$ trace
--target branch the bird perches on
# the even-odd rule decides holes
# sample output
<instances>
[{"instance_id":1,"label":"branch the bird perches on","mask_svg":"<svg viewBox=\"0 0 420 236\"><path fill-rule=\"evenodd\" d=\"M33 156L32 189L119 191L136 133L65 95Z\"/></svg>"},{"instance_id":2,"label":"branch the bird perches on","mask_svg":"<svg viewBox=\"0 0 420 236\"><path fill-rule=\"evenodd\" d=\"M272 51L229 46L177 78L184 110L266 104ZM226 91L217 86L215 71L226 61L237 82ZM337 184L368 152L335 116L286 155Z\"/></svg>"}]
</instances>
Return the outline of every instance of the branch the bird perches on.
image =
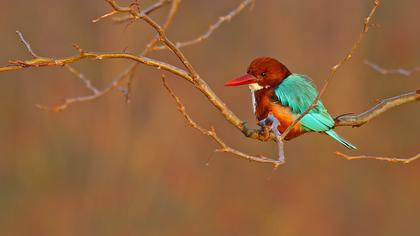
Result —
<instances>
[{"instance_id":1,"label":"branch the bird perches on","mask_svg":"<svg viewBox=\"0 0 420 236\"><path fill-rule=\"evenodd\" d=\"M234 9L224 16L220 17L217 22L211 25L208 30L201 35L189 41L175 43L167 37L166 31L178 10L181 0L161 0L141 11L139 9L139 4L135 2L127 7L120 6L115 0L104 0L111 6L111 11L97 18L93 22L98 22L110 17L117 23L126 22L131 23L138 20L145 22L155 30L156 34L147 45L141 54L137 55L125 53L95 53L83 50L78 46L74 46L78 51L77 55L61 58L40 57L36 54L20 32L17 33L21 41L31 55L33 59L8 61L11 65L0 67L0 72L19 70L35 67L42 67L63 66L80 79L92 93L91 95L64 99L64 103L50 108L43 106L38 107L54 111L62 111L73 103L94 100L106 94L117 87L129 101L131 81L137 69L139 64L154 67L159 70L163 70L186 80L206 96L209 102L218 109L227 121L239 130L247 137L263 141L275 140L280 141L281 147L284 139L294 125L298 123L315 105L326 90L330 81L334 78L338 70L350 60L370 28L371 20L380 4L380 0L374 0L374 4L368 15L363 22L363 28L350 50L339 63L331 68L331 73L310 107L305 111L278 137L271 132L265 127L258 129L249 128L217 95L195 69L180 48L202 42L207 39L223 24L229 21L246 8L252 6L255 0L244 0ZM97 60L120 59L130 60L134 63L104 89L100 90L93 86L85 76L69 65L85 59ZM356 127L362 125L388 110L394 107L420 100L420 88L415 91L386 99L385 99L367 111L357 115L340 115L335 120L335 126L351 126ZM213 139L222 147L216 151L228 152L245 159L263 163L269 163L275 167L283 163L276 159L272 159L260 156L252 156L236 150L225 144L216 133L214 129L206 130L193 121L178 98L164 82L165 87L177 103L178 109L187 121L188 125L195 128ZM146 57L149 51L166 49L173 53L183 65L184 69L164 62ZM171 3L171 8L164 24L160 25L148 15ZM393 162L408 163L403 161L395 161L399 158L376 158L363 156L351 157L341 153L336 154L349 159L373 159ZM122 86L124 81L128 82L126 87ZM418 154L409 161L417 159Z\"/></svg>"}]
</instances>

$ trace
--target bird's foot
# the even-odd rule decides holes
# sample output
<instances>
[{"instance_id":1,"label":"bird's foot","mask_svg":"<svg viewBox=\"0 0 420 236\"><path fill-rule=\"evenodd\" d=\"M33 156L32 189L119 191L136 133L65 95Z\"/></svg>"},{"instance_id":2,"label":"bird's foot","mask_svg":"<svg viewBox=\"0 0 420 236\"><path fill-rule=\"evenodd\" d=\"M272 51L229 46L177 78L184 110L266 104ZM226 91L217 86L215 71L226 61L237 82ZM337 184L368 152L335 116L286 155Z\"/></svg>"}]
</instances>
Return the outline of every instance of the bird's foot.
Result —
<instances>
[{"instance_id":1,"label":"bird's foot","mask_svg":"<svg viewBox=\"0 0 420 236\"><path fill-rule=\"evenodd\" d=\"M271 127L267 126L262 126L259 130L258 132L260 137L262 141L268 141L270 139L270 135Z\"/></svg>"},{"instance_id":2,"label":"bird's foot","mask_svg":"<svg viewBox=\"0 0 420 236\"><path fill-rule=\"evenodd\" d=\"M259 136L263 139L261 140L266 141L270 139L270 133L272 129L271 124L272 126L272 122L273 124L271 116L261 120L256 124L261 127L259 130Z\"/></svg>"},{"instance_id":3,"label":"bird's foot","mask_svg":"<svg viewBox=\"0 0 420 236\"><path fill-rule=\"evenodd\" d=\"M284 146L283 140L281 138L281 134L279 130L278 129L279 124L280 126L280 121L270 113L269 114L265 119L264 119L258 122L258 125L262 126L262 129L266 129L267 131L271 129L275 136L278 150L278 163L279 163L276 167L280 165L285 163Z\"/></svg>"}]
</instances>

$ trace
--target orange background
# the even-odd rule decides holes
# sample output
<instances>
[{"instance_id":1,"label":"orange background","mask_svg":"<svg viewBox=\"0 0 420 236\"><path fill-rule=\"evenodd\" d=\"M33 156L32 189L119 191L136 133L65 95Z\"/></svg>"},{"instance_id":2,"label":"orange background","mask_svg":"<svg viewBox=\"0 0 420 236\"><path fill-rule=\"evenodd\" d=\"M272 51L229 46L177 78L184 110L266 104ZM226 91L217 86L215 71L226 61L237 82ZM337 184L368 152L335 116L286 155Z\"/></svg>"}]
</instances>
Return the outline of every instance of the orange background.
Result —
<instances>
[{"instance_id":1,"label":"orange background","mask_svg":"<svg viewBox=\"0 0 420 236\"><path fill-rule=\"evenodd\" d=\"M142 65L134 81L131 104L125 104L123 96L117 90L94 101L76 104L61 113L51 113L37 109L34 104L55 105L64 97L84 95L88 92L80 81L63 68L36 68L0 74L0 235L234 235L420 235L420 162L404 165L372 161L347 161L334 156L334 152L400 157L410 157L419 151L419 104L404 105L386 113L360 128L341 127L336 130L358 147L358 151L350 152L327 136L308 134L286 143L287 163L274 172L266 165L246 162L228 154L212 153L217 147L213 141L185 125L172 100L161 85L160 73ZM310 75L319 88L333 66L347 53L362 28L363 20L370 10L374 1L356 0L287 1L257 0L253 11L246 10L219 29L207 41L182 49L201 75L234 112L255 127L248 88L225 88L223 82L245 73L248 63L255 57L264 55L278 58L294 72ZM106 20L95 24L90 21L108 11L109 7L102 1L62 0L2 0L0 4L0 63L6 65L8 60L30 58L14 33L20 29L38 54L49 57L62 57L78 53L70 46L75 42L88 51L107 52L128 51L136 54L155 33L144 22L135 22L129 26L113 24ZM332 115L362 112L375 104L376 100L408 92L418 88L420 76L380 75L362 62L367 59L387 68L411 68L420 65L420 37L419 0L383 1L373 20L379 26L372 28L352 60L339 71L322 99ZM272 143L263 143L245 138L220 115L200 93L183 80L167 74L170 85L182 99L192 117L205 127L214 126L218 133L229 145L245 152L275 156L277 147ZM174 41L188 40L206 31L209 25L238 5L239 0L215 1L184 1L167 35ZM94 81L102 89L131 62L120 60L108 61L84 61L73 65ZM167 51L153 52L150 57L179 65L175 57ZM150 16L162 23L169 6ZM153 1L140 1L142 7Z\"/></svg>"}]
</instances>

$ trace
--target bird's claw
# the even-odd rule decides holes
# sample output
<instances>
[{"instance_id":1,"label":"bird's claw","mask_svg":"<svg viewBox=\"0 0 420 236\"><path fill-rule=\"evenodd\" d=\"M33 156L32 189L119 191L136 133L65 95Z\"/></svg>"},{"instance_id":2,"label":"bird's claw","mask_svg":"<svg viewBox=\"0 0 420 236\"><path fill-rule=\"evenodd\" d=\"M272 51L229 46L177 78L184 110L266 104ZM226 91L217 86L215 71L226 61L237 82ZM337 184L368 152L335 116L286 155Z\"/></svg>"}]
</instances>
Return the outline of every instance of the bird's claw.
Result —
<instances>
[{"instance_id":1,"label":"bird's claw","mask_svg":"<svg viewBox=\"0 0 420 236\"><path fill-rule=\"evenodd\" d=\"M269 136L270 130L275 134L277 146L278 148L278 160L279 164L277 166L282 164L285 163L284 146L283 140L281 138L281 134L279 130L278 129L279 124L280 126L280 121L270 113L266 118L259 121L258 125L262 127L260 134Z\"/></svg>"},{"instance_id":2,"label":"bird's claw","mask_svg":"<svg viewBox=\"0 0 420 236\"><path fill-rule=\"evenodd\" d=\"M270 138L270 129L271 131L270 127L266 126L263 126L263 128L262 126L260 130L259 128L259 135L262 139L264 141L268 141Z\"/></svg>"}]
</instances>

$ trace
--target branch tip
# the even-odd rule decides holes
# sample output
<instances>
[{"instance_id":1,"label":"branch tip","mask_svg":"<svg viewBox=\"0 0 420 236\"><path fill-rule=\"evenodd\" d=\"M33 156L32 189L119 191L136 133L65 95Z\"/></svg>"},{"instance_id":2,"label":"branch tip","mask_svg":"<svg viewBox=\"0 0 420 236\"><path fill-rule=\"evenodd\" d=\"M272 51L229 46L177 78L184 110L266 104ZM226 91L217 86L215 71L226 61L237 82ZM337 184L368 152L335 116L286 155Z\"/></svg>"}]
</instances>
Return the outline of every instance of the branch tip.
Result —
<instances>
[{"instance_id":1,"label":"branch tip","mask_svg":"<svg viewBox=\"0 0 420 236\"><path fill-rule=\"evenodd\" d=\"M337 151L335 154L340 157L342 157L348 160L356 160L367 159L383 161L392 163L396 163L407 164L420 158L420 153L412 157L404 159L400 158L389 157L371 156L362 155L356 156L350 156L343 153Z\"/></svg>"}]
</instances>

